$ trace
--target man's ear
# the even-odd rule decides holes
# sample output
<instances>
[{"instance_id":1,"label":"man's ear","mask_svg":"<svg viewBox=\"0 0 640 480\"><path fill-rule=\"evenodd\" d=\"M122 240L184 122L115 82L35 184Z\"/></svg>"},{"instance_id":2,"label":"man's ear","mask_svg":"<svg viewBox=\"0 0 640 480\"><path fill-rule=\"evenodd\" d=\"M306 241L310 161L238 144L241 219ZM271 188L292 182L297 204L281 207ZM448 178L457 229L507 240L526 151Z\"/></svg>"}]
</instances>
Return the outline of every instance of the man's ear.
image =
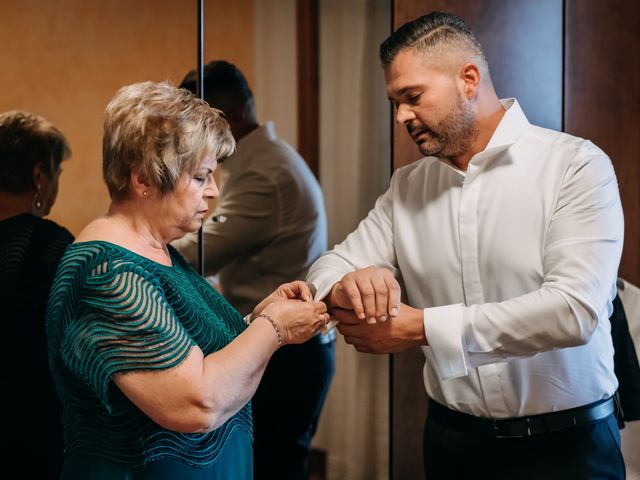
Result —
<instances>
[{"instance_id":1,"label":"man's ear","mask_svg":"<svg viewBox=\"0 0 640 480\"><path fill-rule=\"evenodd\" d=\"M148 197L151 192L151 185L146 175L138 171L133 171L130 176L130 181L132 193L140 197Z\"/></svg>"},{"instance_id":2,"label":"man's ear","mask_svg":"<svg viewBox=\"0 0 640 480\"><path fill-rule=\"evenodd\" d=\"M481 78L480 71L476 64L472 63L465 63L460 70L459 79L462 85L463 94L468 100L472 100L476 95L480 84Z\"/></svg>"}]
</instances>

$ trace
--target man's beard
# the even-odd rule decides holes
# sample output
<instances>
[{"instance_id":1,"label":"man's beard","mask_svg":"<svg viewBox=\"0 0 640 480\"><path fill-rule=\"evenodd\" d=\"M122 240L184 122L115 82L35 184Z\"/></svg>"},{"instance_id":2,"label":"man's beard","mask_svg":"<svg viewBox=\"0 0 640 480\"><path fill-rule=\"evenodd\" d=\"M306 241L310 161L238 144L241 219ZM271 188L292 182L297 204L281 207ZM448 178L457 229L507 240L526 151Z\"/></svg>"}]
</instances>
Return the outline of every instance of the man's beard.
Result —
<instances>
[{"instance_id":1,"label":"man's beard","mask_svg":"<svg viewBox=\"0 0 640 480\"><path fill-rule=\"evenodd\" d=\"M426 129L428 132L428 138L417 144L421 153L426 156L433 156L441 158L450 158L460 156L468 151L479 135L479 130L474 112L470 103L458 97L455 108L432 129L425 126L412 127L408 132Z\"/></svg>"}]
</instances>

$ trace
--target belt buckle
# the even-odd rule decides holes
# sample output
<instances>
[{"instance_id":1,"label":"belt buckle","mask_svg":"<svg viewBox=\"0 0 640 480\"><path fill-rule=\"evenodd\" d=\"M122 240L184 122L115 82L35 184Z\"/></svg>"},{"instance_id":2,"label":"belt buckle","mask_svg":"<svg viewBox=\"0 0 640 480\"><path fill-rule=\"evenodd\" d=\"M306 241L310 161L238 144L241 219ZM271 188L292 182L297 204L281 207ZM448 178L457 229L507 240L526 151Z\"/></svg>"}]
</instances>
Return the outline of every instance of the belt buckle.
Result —
<instances>
[{"instance_id":1,"label":"belt buckle","mask_svg":"<svg viewBox=\"0 0 640 480\"><path fill-rule=\"evenodd\" d=\"M526 432L520 433L512 433L504 432L505 426L507 425L506 421L502 427L498 422L500 421L494 421L494 432L495 438L499 439L512 438L518 438L529 437L533 435L532 430L531 432L530 418L528 417L524 419L526 423Z\"/></svg>"}]
</instances>

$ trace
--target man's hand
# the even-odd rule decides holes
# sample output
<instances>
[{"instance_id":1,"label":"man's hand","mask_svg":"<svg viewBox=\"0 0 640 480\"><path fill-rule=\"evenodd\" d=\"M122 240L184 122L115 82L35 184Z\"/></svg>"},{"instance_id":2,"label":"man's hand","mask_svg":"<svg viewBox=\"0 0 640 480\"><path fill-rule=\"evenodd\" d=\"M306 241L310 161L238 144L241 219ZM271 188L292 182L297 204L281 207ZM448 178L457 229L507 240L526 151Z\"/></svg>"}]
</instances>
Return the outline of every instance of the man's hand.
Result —
<instances>
[{"instance_id":1,"label":"man's hand","mask_svg":"<svg viewBox=\"0 0 640 480\"><path fill-rule=\"evenodd\" d=\"M313 298L314 291L312 291L313 286L303 281L295 281L280 285L276 290L258 304L253 310L251 316L252 319L262 312L267 306L276 301L295 299L305 301L311 301Z\"/></svg>"},{"instance_id":2,"label":"man's hand","mask_svg":"<svg viewBox=\"0 0 640 480\"><path fill-rule=\"evenodd\" d=\"M423 318L423 310L414 308L404 304L400 303L399 314L385 322L373 324L369 324L358 318L353 311L336 308L333 312L333 317L339 321L336 327L347 343L353 345L359 352L381 354L393 353L403 351L413 346L428 344L424 331Z\"/></svg>"},{"instance_id":3,"label":"man's hand","mask_svg":"<svg viewBox=\"0 0 640 480\"><path fill-rule=\"evenodd\" d=\"M347 274L333 286L327 298L328 305L332 308L338 308L355 311L356 317L369 323L384 322L389 318L399 315L401 292L399 284L390 271L383 268L370 266Z\"/></svg>"}]
</instances>

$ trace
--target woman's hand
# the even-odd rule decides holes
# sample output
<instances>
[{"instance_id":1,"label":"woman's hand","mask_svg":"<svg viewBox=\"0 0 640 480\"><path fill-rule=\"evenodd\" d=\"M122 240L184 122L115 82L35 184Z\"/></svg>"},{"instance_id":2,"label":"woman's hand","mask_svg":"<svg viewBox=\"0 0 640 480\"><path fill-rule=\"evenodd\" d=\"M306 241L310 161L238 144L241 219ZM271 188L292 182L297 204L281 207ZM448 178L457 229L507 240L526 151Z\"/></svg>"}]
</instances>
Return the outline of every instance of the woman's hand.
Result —
<instances>
[{"instance_id":1,"label":"woman's hand","mask_svg":"<svg viewBox=\"0 0 640 480\"><path fill-rule=\"evenodd\" d=\"M286 283L280 286L272 293L257 305L252 312L251 319L253 319L263 311L267 306L276 301L295 299L305 301L311 301L313 297L312 287L303 281L293 281L295 282Z\"/></svg>"},{"instance_id":2,"label":"woman's hand","mask_svg":"<svg viewBox=\"0 0 640 480\"><path fill-rule=\"evenodd\" d=\"M263 309L262 314L267 316L273 320L279 329L282 339L282 344L296 344L303 343L308 340L327 324L330 319L326 306L323 302L292 300L281 300L274 301ZM260 318L260 313L256 318Z\"/></svg>"}]
</instances>

